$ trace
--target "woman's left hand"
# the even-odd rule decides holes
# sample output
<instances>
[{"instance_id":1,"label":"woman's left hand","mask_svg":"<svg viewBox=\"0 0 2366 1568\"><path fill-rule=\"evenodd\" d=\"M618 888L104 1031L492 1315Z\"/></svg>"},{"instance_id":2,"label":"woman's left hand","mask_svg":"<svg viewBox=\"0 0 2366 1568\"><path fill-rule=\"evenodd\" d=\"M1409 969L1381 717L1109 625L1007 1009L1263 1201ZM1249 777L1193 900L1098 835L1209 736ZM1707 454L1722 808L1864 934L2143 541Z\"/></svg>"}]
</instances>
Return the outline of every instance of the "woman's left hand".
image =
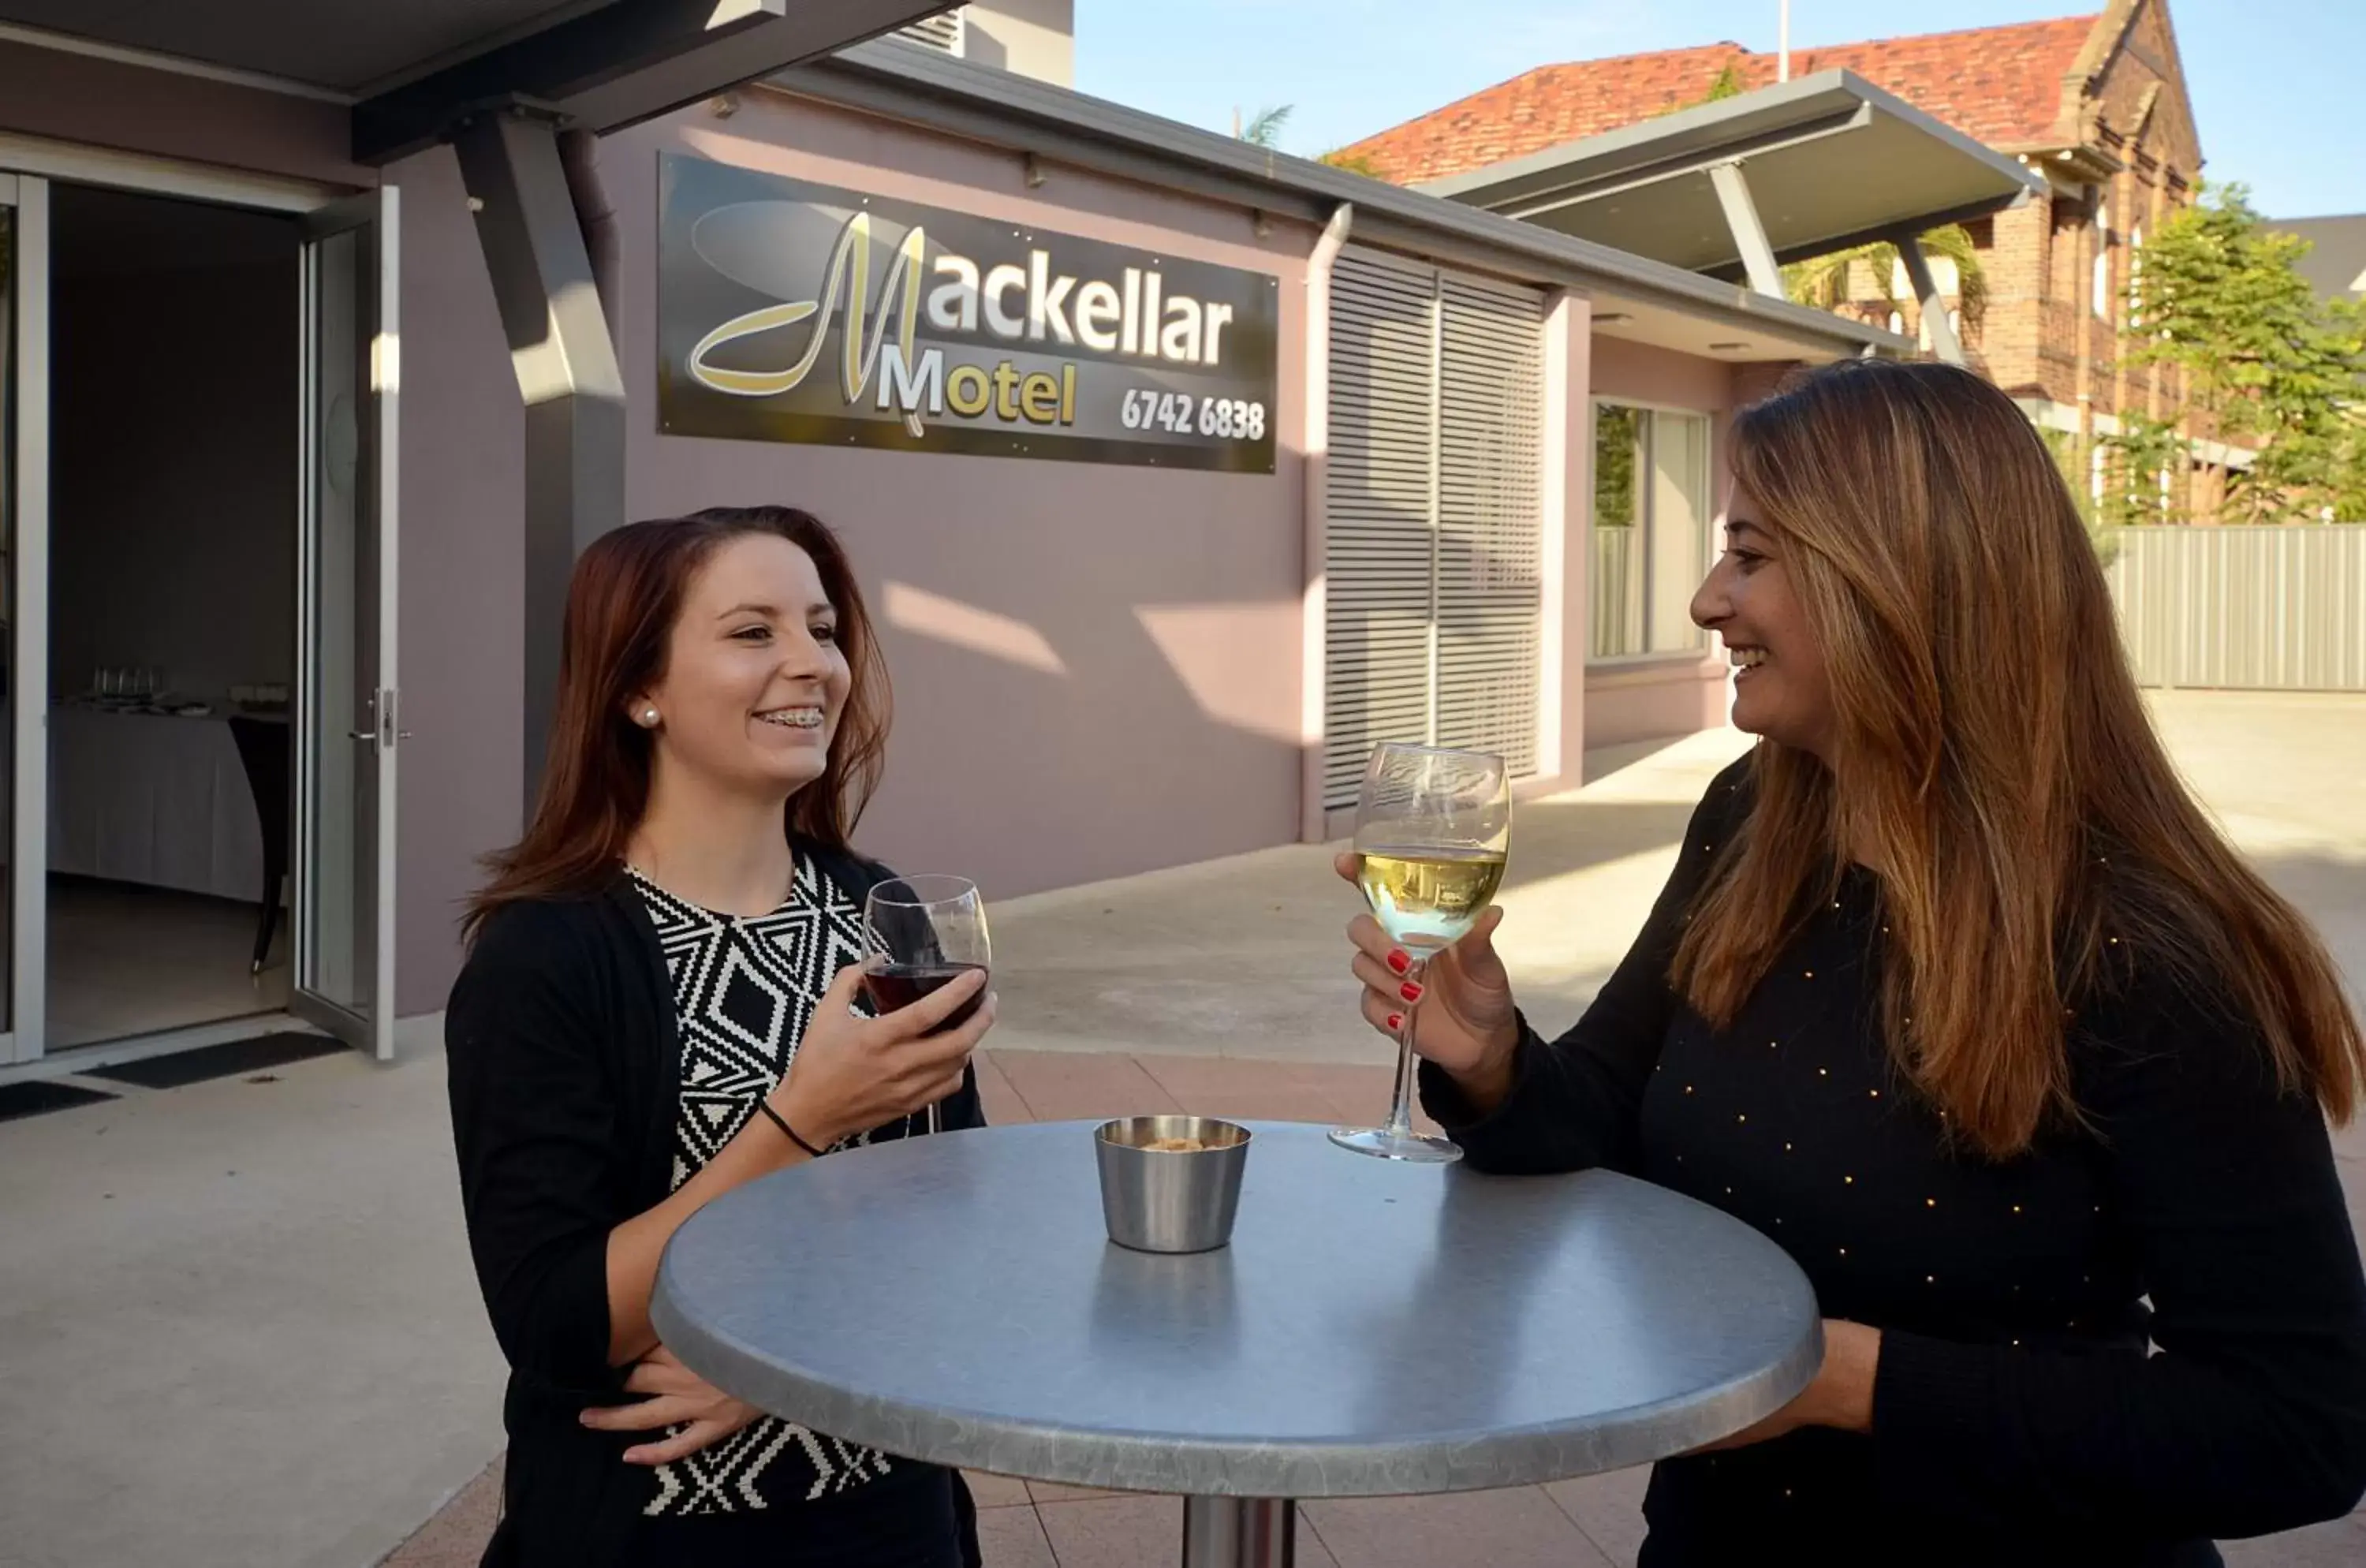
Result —
<instances>
[{"instance_id":1,"label":"woman's left hand","mask_svg":"<svg viewBox=\"0 0 2366 1568\"><path fill-rule=\"evenodd\" d=\"M658 1442L644 1443L626 1450L624 1457L628 1463L653 1466L674 1462L742 1429L764 1413L721 1392L689 1370L660 1345L636 1363L625 1383L627 1391L650 1396L635 1404L587 1408L580 1416L584 1426L603 1431L644 1431L682 1425L683 1431Z\"/></svg>"},{"instance_id":2,"label":"woman's left hand","mask_svg":"<svg viewBox=\"0 0 2366 1568\"><path fill-rule=\"evenodd\" d=\"M1874 1326L1841 1320L1826 1319L1822 1325L1826 1350L1820 1369L1807 1388L1777 1412L1737 1434L1693 1451L1706 1453L1763 1442L1807 1427L1820 1427L1862 1433L1871 1431L1875 1376L1880 1350L1881 1331Z\"/></svg>"}]
</instances>

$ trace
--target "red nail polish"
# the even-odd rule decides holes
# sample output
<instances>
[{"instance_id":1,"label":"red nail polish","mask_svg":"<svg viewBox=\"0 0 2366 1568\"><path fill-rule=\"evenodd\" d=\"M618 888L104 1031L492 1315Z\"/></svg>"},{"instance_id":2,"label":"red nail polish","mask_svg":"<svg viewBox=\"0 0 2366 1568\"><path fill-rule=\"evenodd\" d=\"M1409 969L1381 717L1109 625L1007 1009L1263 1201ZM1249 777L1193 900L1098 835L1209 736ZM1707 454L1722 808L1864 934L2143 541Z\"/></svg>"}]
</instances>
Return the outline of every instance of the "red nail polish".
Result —
<instances>
[{"instance_id":1,"label":"red nail polish","mask_svg":"<svg viewBox=\"0 0 2366 1568\"><path fill-rule=\"evenodd\" d=\"M1408 973L1411 966L1411 961L1408 955L1401 951L1392 951L1388 954L1386 962L1392 972L1402 975Z\"/></svg>"},{"instance_id":2,"label":"red nail polish","mask_svg":"<svg viewBox=\"0 0 2366 1568\"><path fill-rule=\"evenodd\" d=\"M1417 983L1408 982L1400 987L1400 994L1408 1004L1416 1003L1424 993L1424 987Z\"/></svg>"},{"instance_id":3,"label":"red nail polish","mask_svg":"<svg viewBox=\"0 0 2366 1568\"><path fill-rule=\"evenodd\" d=\"M1386 1020L1387 1028L1392 1032L1401 1030L1403 1026L1403 1014L1391 1013Z\"/></svg>"}]
</instances>

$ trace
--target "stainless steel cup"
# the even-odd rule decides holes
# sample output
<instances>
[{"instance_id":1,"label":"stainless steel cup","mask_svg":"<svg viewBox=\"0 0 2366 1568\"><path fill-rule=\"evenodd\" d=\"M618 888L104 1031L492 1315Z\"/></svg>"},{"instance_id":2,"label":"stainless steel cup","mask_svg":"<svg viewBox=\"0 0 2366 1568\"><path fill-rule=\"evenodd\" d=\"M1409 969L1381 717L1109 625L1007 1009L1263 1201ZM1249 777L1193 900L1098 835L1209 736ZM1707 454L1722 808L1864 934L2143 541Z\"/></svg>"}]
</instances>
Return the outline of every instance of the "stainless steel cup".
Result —
<instances>
[{"instance_id":1,"label":"stainless steel cup","mask_svg":"<svg viewBox=\"0 0 2366 1568\"><path fill-rule=\"evenodd\" d=\"M1114 1120L1097 1129L1096 1145L1104 1215L1110 1239L1132 1249L1160 1253L1200 1253L1226 1246L1233 1229L1251 1133L1233 1122L1194 1116L1163 1115ZM1204 1146L1191 1151L1156 1149L1145 1146L1164 1139L1189 1139Z\"/></svg>"}]
</instances>

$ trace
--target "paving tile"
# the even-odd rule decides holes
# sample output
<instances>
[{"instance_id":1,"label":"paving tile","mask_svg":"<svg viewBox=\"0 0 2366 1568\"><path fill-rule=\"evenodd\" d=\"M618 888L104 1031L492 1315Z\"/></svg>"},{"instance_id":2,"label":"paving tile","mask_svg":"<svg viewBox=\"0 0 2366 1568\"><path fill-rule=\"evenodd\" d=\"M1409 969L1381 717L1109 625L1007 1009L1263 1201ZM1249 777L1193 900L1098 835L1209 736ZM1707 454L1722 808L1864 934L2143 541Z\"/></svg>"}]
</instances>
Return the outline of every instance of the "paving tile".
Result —
<instances>
[{"instance_id":1,"label":"paving tile","mask_svg":"<svg viewBox=\"0 0 2366 1568\"><path fill-rule=\"evenodd\" d=\"M1338 1562L1322 1540L1318 1531L1301 1508L1299 1512L1296 1546L1296 1568L1340 1568Z\"/></svg>"},{"instance_id":2,"label":"paving tile","mask_svg":"<svg viewBox=\"0 0 2366 1568\"><path fill-rule=\"evenodd\" d=\"M2221 1543L2221 1552L2228 1568L2356 1568L2366 1560L2366 1512L2359 1512L2341 1519L2297 1530L2251 1540Z\"/></svg>"},{"instance_id":3,"label":"paving tile","mask_svg":"<svg viewBox=\"0 0 2366 1568\"><path fill-rule=\"evenodd\" d=\"M502 1461L497 1460L465 1486L385 1562L384 1568L446 1568L447 1562L477 1562L499 1519Z\"/></svg>"},{"instance_id":4,"label":"paving tile","mask_svg":"<svg viewBox=\"0 0 2366 1568\"><path fill-rule=\"evenodd\" d=\"M981 1509L1008 1506L1027 1506L1031 1501L1026 1483L1018 1479L973 1471L963 1471L963 1476L976 1506Z\"/></svg>"},{"instance_id":5,"label":"paving tile","mask_svg":"<svg viewBox=\"0 0 2366 1568\"><path fill-rule=\"evenodd\" d=\"M1386 1118L1393 1090L1393 1070L1391 1066L1346 1064L1301 1064L1294 1068L1300 1081L1321 1089L1335 1104L1340 1120L1354 1125L1376 1125ZM1435 1122L1420 1110L1417 1097L1414 1108L1414 1123L1418 1131L1434 1134L1439 1131Z\"/></svg>"},{"instance_id":6,"label":"paving tile","mask_svg":"<svg viewBox=\"0 0 2366 1568\"><path fill-rule=\"evenodd\" d=\"M1322 1090L1304 1085L1283 1082L1261 1085L1246 1085L1177 1095L1184 1109L1193 1114L1235 1121L1267 1121L1334 1125L1342 1120L1339 1109Z\"/></svg>"},{"instance_id":7,"label":"paving tile","mask_svg":"<svg viewBox=\"0 0 2366 1568\"><path fill-rule=\"evenodd\" d=\"M1133 1058L1192 1113L1238 1119L1256 1119L1336 1124L1344 1114L1335 1096L1301 1064L1223 1057L1199 1057L1144 1055Z\"/></svg>"},{"instance_id":8,"label":"paving tile","mask_svg":"<svg viewBox=\"0 0 2366 1568\"><path fill-rule=\"evenodd\" d=\"M1026 1489L1036 1505L1125 1496L1130 1495L1111 1490L1034 1481L1025 1483Z\"/></svg>"},{"instance_id":9,"label":"paving tile","mask_svg":"<svg viewBox=\"0 0 2366 1568\"><path fill-rule=\"evenodd\" d=\"M978 1528L985 1568L1060 1568L1031 1506L984 1507L979 1512Z\"/></svg>"},{"instance_id":10,"label":"paving tile","mask_svg":"<svg viewBox=\"0 0 2366 1568\"><path fill-rule=\"evenodd\" d=\"M997 1063L985 1052L974 1055L981 1101L989 1124L1002 1125L1033 1121L1033 1115Z\"/></svg>"},{"instance_id":11,"label":"paving tile","mask_svg":"<svg viewBox=\"0 0 2366 1568\"><path fill-rule=\"evenodd\" d=\"M1640 1510L1651 1471L1647 1466L1549 1483L1543 1489L1549 1498L1576 1523L1600 1551L1620 1568L1634 1568L1647 1528Z\"/></svg>"},{"instance_id":12,"label":"paving tile","mask_svg":"<svg viewBox=\"0 0 2366 1568\"><path fill-rule=\"evenodd\" d=\"M1243 1088L1303 1084L1295 1063L1233 1057L1138 1054L1132 1059L1177 1098Z\"/></svg>"},{"instance_id":13,"label":"paving tile","mask_svg":"<svg viewBox=\"0 0 2366 1568\"><path fill-rule=\"evenodd\" d=\"M1611 1568L1610 1560L1601 1554L1574 1523L1537 1487L1423 1497L1310 1502L1302 1509L1340 1568L1436 1568L1449 1564L1486 1564L1488 1568Z\"/></svg>"},{"instance_id":14,"label":"paving tile","mask_svg":"<svg viewBox=\"0 0 2366 1568\"><path fill-rule=\"evenodd\" d=\"M1177 1497L1102 1494L1097 1498L1043 1504L1036 1509L1061 1568L1131 1568L1176 1561L1180 1550L1184 1506ZM1299 1568L1340 1568L1337 1559L1328 1551L1301 1507L1298 1517L1296 1561ZM988 1568L1001 1568L988 1550ZM1050 1488L1076 1492L1085 1489Z\"/></svg>"},{"instance_id":15,"label":"paving tile","mask_svg":"<svg viewBox=\"0 0 2366 1568\"><path fill-rule=\"evenodd\" d=\"M1005 1051L996 1055L996 1064L1038 1121L1083 1120L1176 1111L1179 1108L1172 1096L1130 1057L1062 1053Z\"/></svg>"},{"instance_id":16,"label":"paving tile","mask_svg":"<svg viewBox=\"0 0 2366 1568\"><path fill-rule=\"evenodd\" d=\"M1183 1511L1180 1498L1156 1496L1123 1496L1039 1505L1036 1511L1060 1568L1134 1568L1176 1561L1179 1554Z\"/></svg>"}]
</instances>

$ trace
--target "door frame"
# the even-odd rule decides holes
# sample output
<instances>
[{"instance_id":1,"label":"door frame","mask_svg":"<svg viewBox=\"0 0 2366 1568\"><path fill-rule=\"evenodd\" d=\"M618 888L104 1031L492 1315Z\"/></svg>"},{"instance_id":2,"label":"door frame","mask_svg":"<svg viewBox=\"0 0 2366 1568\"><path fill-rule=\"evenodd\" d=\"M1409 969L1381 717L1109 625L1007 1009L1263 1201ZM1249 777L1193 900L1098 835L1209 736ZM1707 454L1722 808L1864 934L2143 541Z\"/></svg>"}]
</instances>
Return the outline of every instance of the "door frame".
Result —
<instances>
[{"instance_id":1,"label":"door frame","mask_svg":"<svg viewBox=\"0 0 2366 1568\"><path fill-rule=\"evenodd\" d=\"M7 677L12 705L10 1004L0 1055L12 1063L34 1062L43 1055L46 1012L48 772L50 423L51 345L49 182L42 177L6 173L7 204L16 210L9 279L16 359L11 397L15 525L6 558L12 614Z\"/></svg>"},{"instance_id":2,"label":"door frame","mask_svg":"<svg viewBox=\"0 0 2366 1568\"><path fill-rule=\"evenodd\" d=\"M124 1050L123 1043L105 1043L53 1054L47 1045L51 468L51 184L59 181L284 214L307 214L357 194L349 186L220 168L13 133L0 133L0 203L15 208L17 224L10 283L16 319L13 477L16 506L14 547L6 563L17 612L8 631L8 685L13 700L13 823L10 835L11 940L7 1029L0 1032L0 1069ZM391 1006L377 1028L382 1055L392 1027ZM390 775L381 818L392 831ZM389 446L381 457L390 473L399 459L399 448ZM390 918L379 937L382 951L392 942ZM391 900L390 878L380 891L381 906ZM390 1003L392 969L382 970ZM388 265L389 292L400 266ZM391 601L396 586L388 582L381 593ZM192 1033L219 1033L211 1024Z\"/></svg>"},{"instance_id":3,"label":"door frame","mask_svg":"<svg viewBox=\"0 0 2366 1568\"><path fill-rule=\"evenodd\" d=\"M384 1062L394 1057L399 742L409 735L399 728L399 582L400 189L387 186L341 198L306 214L300 283L298 604L299 651L291 714L295 794L290 869L293 888L290 1011ZM319 563L321 540L321 464L328 437L320 422L319 338L322 248L330 237L363 233L377 265L357 281L369 292L370 333L367 364L355 368L366 377L368 398L355 429L371 436L356 449L371 456L355 470L372 493L356 492L355 506L370 508L375 525L358 536L375 547L375 560L362 580L375 588L372 693L366 702L368 729L343 735L321 729ZM371 1009L366 1015L310 987L317 962L309 892L321 878L316 840L319 773L328 747L364 746L373 770L371 840L375 865L370 876Z\"/></svg>"}]
</instances>

